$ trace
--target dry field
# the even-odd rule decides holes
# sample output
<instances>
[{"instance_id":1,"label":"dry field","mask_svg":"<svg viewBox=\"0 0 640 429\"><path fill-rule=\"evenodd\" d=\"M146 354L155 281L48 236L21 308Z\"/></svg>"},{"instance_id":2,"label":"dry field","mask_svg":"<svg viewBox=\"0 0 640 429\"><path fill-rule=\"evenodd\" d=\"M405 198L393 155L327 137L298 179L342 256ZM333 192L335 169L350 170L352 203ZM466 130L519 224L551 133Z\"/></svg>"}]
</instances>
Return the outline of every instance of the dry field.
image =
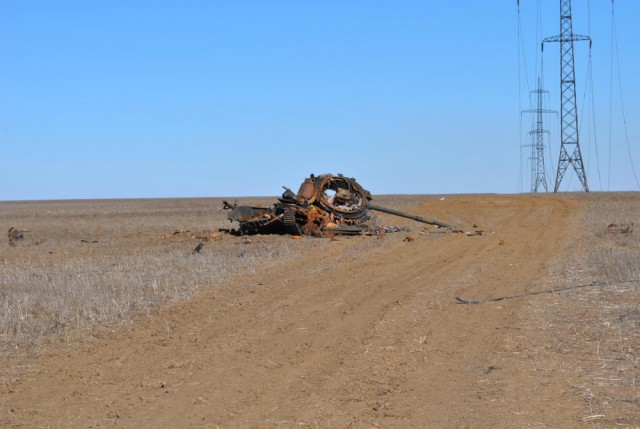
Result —
<instances>
[{"instance_id":1,"label":"dry field","mask_svg":"<svg viewBox=\"0 0 640 429\"><path fill-rule=\"evenodd\" d=\"M385 196L375 199L379 204L455 224L464 231L483 230L483 235L450 234L402 219L379 214L380 223L411 227L411 232L374 237L341 238L337 240L272 236L236 237L217 234L218 228L229 226L220 199L20 202L0 202L0 227L22 229L24 237L11 245L6 235L0 246L0 427L254 427L315 428L426 427L639 428L640 424L640 233L640 193L597 193L552 195ZM249 203L269 203L272 199L245 199ZM192 252L199 242L204 246L199 253Z\"/></svg>"}]
</instances>

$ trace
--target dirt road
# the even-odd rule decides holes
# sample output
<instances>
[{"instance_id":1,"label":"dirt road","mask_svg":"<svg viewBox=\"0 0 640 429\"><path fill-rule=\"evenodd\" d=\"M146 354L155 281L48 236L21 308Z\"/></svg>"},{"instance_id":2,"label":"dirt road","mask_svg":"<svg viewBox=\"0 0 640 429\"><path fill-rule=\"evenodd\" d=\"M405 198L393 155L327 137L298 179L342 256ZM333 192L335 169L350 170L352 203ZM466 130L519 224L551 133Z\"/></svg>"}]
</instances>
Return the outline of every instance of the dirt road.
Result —
<instances>
[{"instance_id":1,"label":"dirt road","mask_svg":"<svg viewBox=\"0 0 640 429\"><path fill-rule=\"evenodd\" d=\"M550 264L564 255L576 231L579 205L569 197L498 196L454 196L445 201L423 200L419 211L441 220L457 219L468 230L483 230L485 235L468 237L464 234L413 234L414 241L401 241L399 237L339 239L322 255L308 253L261 272L198 292L195 296L161 309L157 314L141 316L134 324L112 330L99 328L89 340L50 350L39 357L17 363L12 356L4 365L22 368L22 374L0 387L0 426L7 427L544 427L574 427L582 404L556 374L546 373L519 359L523 350L512 342L529 323L528 300L512 300L476 305L458 305L455 297L474 299L522 293L540 287L539 280L548 274ZM532 345L547 341L534 333L520 340Z\"/></svg>"}]
</instances>

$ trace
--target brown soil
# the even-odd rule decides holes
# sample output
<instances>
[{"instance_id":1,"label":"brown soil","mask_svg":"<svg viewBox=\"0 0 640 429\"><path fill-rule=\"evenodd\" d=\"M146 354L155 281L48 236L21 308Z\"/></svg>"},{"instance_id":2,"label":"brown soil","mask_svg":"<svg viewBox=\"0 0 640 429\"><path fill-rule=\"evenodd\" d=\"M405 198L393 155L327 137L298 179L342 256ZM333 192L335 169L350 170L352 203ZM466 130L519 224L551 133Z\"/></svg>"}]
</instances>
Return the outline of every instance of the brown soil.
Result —
<instances>
[{"instance_id":1,"label":"brown soil","mask_svg":"<svg viewBox=\"0 0 640 429\"><path fill-rule=\"evenodd\" d=\"M547 332L529 328L540 324L538 308L545 306L544 298L536 297L468 305L458 304L455 298L482 299L542 289L553 265L575 251L582 203L572 196L449 196L445 201L417 198L416 211L443 221L454 219L468 231L483 230L484 235L434 234L419 228L410 233L413 240L392 237L340 238L322 249L322 255L311 251L251 275L199 291L189 299L177 301L124 326L96 329L89 338L54 346L37 356L8 356L2 366L4 384L0 386L0 427L355 427L573 427L591 424L583 396L577 395L561 362L579 360L579 355L533 352L551 343ZM357 250L364 239L373 243L366 251Z\"/></svg>"}]
</instances>

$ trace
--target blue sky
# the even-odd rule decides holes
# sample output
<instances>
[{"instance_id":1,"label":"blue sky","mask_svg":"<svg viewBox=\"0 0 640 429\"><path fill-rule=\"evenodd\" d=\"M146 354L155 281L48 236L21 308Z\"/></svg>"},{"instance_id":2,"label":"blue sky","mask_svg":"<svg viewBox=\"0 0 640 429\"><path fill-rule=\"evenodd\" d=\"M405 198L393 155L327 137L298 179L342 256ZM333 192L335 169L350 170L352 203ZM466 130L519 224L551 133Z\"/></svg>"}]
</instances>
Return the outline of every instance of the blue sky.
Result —
<instances>
[{"instance_id":1,"label":"blue sky","mask_svg":"<svg viewBox=\"0 0 640 429\"><path fill-rule=\"evenodd\" d=\"M537 0L520 0L524 50L518 79L518 19L516 1L405 1L401 2L337 1L55 0L0 0L0 148L4 161L0 173L0 200L275 195L283 184L295 189L309 173L339 172L355 177L373 193L511 193L529 189L527 164L519 158L531 121L517 112L529 107L526 91L535 85ZM593 36L594 99L601 186L597 177L594 140L581 135L592 190L638 190L632 172L624 132L615 69L612 118L611 170L609 165L611 3L607 0L574 0L574 32ZM640 83L634 77L639 75L640 3L634 0L616 1L618 45L627 128L636 169L640 169ZM551 93L546 107L559 109L558 45L545 47L545 85ZM541 0L543 36L559 33L559 1ZM576 66L580 107L585 88L588 48L576 45ZM552 162L557 162L559 143L557 119L549 118ZM567 190L578 189L578 182L565 179ZM530 82L525 82L524 63Z\"/></svg>"}]
</instances>

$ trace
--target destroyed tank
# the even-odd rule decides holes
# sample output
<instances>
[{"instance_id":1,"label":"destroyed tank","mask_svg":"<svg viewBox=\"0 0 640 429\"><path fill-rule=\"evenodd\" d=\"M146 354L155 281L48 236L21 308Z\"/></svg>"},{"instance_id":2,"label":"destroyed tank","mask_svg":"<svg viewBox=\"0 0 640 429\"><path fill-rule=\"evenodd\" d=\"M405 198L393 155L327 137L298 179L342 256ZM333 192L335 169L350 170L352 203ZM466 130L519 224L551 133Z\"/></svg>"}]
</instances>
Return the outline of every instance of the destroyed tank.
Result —
<instances>
[{"instance_id":1,"label":"destroyed tank","mask_svg":"<svg viewBox=\"0 0 640 429\"><path fill-rule=\"evenodd\" d=\"M297 193L284 186L285 191L274 206L267 208L234 204L224 201L224 209L229 210L228 217L230 221L239 223L239 229L230 231L239 235L252 234L276 234L309 235L319 237L326 237L336 235L357 235L365 233L375 233L379 231L372 211L378 211L441 227L449 227L446 224L371 204L372 197L369 191L365 190L354 178L347 178L340 174L336 175L327 174L316 176L312 174L301 185Z\"/></svg>"}]
</instances>

